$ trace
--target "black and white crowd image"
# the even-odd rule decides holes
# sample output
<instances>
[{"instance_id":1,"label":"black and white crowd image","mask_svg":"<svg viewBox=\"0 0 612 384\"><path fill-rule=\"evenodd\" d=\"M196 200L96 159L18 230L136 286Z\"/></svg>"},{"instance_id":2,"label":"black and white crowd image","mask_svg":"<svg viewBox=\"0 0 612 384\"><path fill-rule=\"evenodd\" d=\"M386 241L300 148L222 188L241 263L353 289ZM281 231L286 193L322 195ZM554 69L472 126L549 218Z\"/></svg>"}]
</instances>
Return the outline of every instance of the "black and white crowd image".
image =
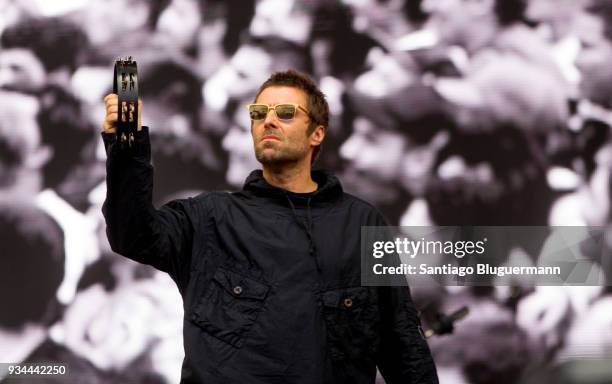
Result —
<instances>
[{"instance_id":1,"label":"black and white crowd image","mask_svg":"<svg viewBox=\"0 0 612 384\"><path fill-rule=\"evenodd\" d=\"M179 383L183 358L183 303L175 282L163 272L120 256L109 245L102 208L106 195L106 154L101 134L105 113L104 96L112 92L114 60L129 56L137 60L143 125L149 126L154 173L153 200L155 207L202 192L240 190L250 172L261 167L254 154L248 106L265 80L274 72L292 69L311 75L326 96L331 121L315 167L336 173L345 191L374 204L393 226L573 226L612 229L612 0L0 0L0 363L20 364L39 360L67 366L71 375L33 378L39 383ZM465 306L470 311L445 332L429 332L427 339L441 384L612 384L612 266L599 265L607 283L594 286L462 286L411 287L411 294L425 330L437 330L445 316ZM537 263L538 251L508 244L507 263ZM603 251L612 254L612 244L603 243ZM386 382L379 373L375 383Z\"/></svg>"}]
</instances>

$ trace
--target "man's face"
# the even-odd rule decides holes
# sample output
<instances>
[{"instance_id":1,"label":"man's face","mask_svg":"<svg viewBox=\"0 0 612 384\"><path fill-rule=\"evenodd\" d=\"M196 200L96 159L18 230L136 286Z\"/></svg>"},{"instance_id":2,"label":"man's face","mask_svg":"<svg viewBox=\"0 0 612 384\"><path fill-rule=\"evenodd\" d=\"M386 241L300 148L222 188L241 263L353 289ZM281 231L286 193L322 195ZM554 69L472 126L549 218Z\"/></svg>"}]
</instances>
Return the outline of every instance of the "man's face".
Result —
<instances>
[{"instance_id":1,"label":"man's face","mask_svg":"<svg viewBox=\"0 0 612 384\"><path fill-rule=\"evenodd\" d=\"M471 13L476 7L473 0L424 0L422 4L423 11L429 15L429 25L438 32L441 40L448 44L462 44L462 38L465 34L466 29L471 28L471 24L475 22Z\"/></svg>"},{"instance_id":2,"label":"man's face","mask_svg":"<svg viewBox=\"0 0 612 384\"><path fill-rule=\"evenodd\" d=\"M605 21L596 15L589 13L584 13L580 18L577 30L582 44L582 48L577 59L576 64L582 74L580 88L582 96L600 105L608 107L612 106L612 72L609 65L612 61L612 42L605 37L604 33Z\"/></svg>"},{"instance_id":3,"label":"man's face","mask_svg":"<svg viewBox=\"0 0 612 384\"><path fill-rule=\"evenodd\" d=\"M315 132L309 136L307 132L311 120L304 110L298 108L293 119L289 120L280 120L273 109L269 111L265 119L252 121L252 134L256 157L258 161L265 165L275 165L298 162L305 159L309 154ZM285 86L270 86L263 90L257 98L256 103L271 106L279 104L297 104L308 110L307 97L305 92L297 88Z\"/></svg>"},{"instance_id":4,"label":"man's face","mask_svg":"<svg viewBox=\"0 0 612 384\"><path fill-rule=\"evenodd\" d=\"M49 148L41 145L41 138L40 129L36 118L39 110L39 103L35 97L14 92L0 91L0 142L8 149L0 157L0 193L1 197L10 196L15 193L21 197L27 196L31 193L37 193L39 186L31 184L27 179L19 177L26 172L38 172L44 165L51 155Z\"/></svg>"},{"instance_id":5,"label":"man's face","mask_svg":"<svg viewBox=\"0 0 612 384\"><path fill-rule=\"evenodd\" d=\"M342 179L349 189L361 197L374 203L391 203L399 194L397 189L401 172L403 155L406 148L406 140L404 136L398 133L380 129L376 129L372 122L364 118L357 118L353 126L353 133L342 145L340 149L340 156L348 162Z\"/></svg>"},{"instance_id":6,"label":"man's face","mask_svg":"<svg viewBox=\"0 0 612 384\"><path fill-rule=\"evenodd\" d=\"M41 62L30 50L21 48L13 48L0 51L0 88L15 90L34 90L39 89L46 83L46 72Z\"/></svg>"},{"instance_id":7,"label":"man's face","mask_svg":"<svg viewBox=\"0 0 612 384\"><path fill-rule=\"evenodd\" d=\"M392 12L402 12L402 8L404 5L404 0L387 0L385 3L377 0L342 0L342 3L348 7L353 12L353 26L357 31L362 32L374 28L385 28L389 26L389 20Z\"/></svg>"},{"instance_id":8,"label":"man's face","mask_svg":"<svg viewBox=\"0 0 612 384\"><path fill-rule=\"evenodd\" d=\"M21 156L25 163L31 155L35 153L41 144L41 135L39 126L37 120L37 116L39 109L39 102L35 97L15 92L0 91L0 135L21 151Z\"/></svg>"},{"instance_id":9,"label":"man's face","mask_svg":"<svg viewBox=\"0 0 612 384\"><path fill-rule=\"evenodd\" d=\"M254 157L250 127L250 121L249 117L245 112L246 108L246 104L240 104L235 113L230 128L224 137L222 143L223 149L227 151L229 156L229 162L226 174L226 181L233 186L241 186L251 171L260 167L255 156Z\"/></svg>"},{"instance_id":10,"label":"man's face","mask_svg":"<svg viewBox=\"0 0 612 384\"><path fill-rule=\"evenodd\" d=\"M308 6L302 2L294 0L263 0L257 2L255 12L250 24L249 29L250 35L257 37L262 37L277 36L285 40L302 45L306 45L312 28L313 18ZM292 27L287 28L288 24Z\"/></svg>"},{"instance_id":11,"label":"man's face","mask_svg":"<svg viewBox=\"0 0 612 384\"><path fill-rule=\"evenodd\" d=\"M88 2L88 6L83 8L82 23L90 42L95 46L111 43L116 39L121 39L130 32L144 30L151 11L147 1L139 0L108 0L103 2ZM121 19L129 14L130 21L128 24Z\"/></svg>"}]
</instances>

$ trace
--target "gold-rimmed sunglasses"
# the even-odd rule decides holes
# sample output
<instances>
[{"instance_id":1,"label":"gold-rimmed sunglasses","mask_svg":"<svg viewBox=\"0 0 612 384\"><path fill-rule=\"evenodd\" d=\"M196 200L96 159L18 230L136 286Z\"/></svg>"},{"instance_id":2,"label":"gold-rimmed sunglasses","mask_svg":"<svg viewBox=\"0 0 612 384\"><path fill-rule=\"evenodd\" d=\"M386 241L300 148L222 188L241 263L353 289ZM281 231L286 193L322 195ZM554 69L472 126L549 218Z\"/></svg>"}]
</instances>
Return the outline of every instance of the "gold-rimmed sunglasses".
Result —
<instances>
[{"instance_id":1,"label":"gold-rimmed sunglasses","mask_svg":"<svg viewBox=\"0 0 612 384\"><path fill-rule=\"evenodd\" d=\"M290 120L294 118L296 114L298 109L302 110L310 117L310 112L305 108L298 104L282 103L270 106L265 104L251 104L247 105L247 109L248 109L251 120L261 120L265 119L270 110L273 108L278 119L283 120Z\"/></svg>"}]
</instances>

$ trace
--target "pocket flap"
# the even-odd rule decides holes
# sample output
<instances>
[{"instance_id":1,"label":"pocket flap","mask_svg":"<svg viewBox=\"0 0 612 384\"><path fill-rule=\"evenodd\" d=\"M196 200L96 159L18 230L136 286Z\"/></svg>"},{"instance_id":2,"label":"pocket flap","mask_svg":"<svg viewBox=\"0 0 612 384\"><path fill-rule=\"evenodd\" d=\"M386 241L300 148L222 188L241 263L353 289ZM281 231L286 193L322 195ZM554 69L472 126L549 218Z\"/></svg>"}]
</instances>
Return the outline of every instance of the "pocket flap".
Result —
<instances>
[{"instance_id":1,"label":"pocket flap","mask_svg":"<svg viewBox=\"0 0 612 384\"><path fill-rule=\"evenodd\" d=\"M270 288L267 284L260 282L230 270L222 268L218 268L214 275L213 280L222 286L228 293L237 298L245 298L263 300Z\"/></svg>"}]
</instances>

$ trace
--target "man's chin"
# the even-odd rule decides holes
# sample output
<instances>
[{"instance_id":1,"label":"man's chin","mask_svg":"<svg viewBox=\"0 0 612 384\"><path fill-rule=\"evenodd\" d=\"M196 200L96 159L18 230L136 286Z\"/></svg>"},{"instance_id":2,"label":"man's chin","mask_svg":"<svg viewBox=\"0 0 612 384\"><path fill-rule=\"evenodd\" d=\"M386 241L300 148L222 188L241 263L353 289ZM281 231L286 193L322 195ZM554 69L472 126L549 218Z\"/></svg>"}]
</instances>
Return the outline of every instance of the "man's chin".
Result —
<instances>
[{"instance_id":1,"label":"man's chin","mask_svg":"<svg viewBox=\"0 0 612 384\"><path fill-rule=\"evenodd\" d=\"M273 148L267 147L268 148L263 148L256 151L256 157L259 162L263 165L278 165L298 162L304 158L307 154L296 151L282 150L277 148Z\"/></svg>"},{"instance_id":2,"label":"man's chin","mask_svg":"<svg viewBox=\"0 0 612 384\"><path fill-rule=\"evenodd\" d=\"M275 159L279 156L278 152L275 148L265 147L256 151L256 156L257 160L261 163L266 163L275 161Z\"/></svg>"},{"instance_id":3,"label":"man's chin","mask_svg":"<svg viewBox=\"0 0 612 384\"><path fill-rule=\"evenodd\" d=\"M272 153L265 151L257 155L257 160L263 165L271 166L283 164L289 162L290 160L286 158L283 154L276 152Z\"/></svg>"}]
</instances>

